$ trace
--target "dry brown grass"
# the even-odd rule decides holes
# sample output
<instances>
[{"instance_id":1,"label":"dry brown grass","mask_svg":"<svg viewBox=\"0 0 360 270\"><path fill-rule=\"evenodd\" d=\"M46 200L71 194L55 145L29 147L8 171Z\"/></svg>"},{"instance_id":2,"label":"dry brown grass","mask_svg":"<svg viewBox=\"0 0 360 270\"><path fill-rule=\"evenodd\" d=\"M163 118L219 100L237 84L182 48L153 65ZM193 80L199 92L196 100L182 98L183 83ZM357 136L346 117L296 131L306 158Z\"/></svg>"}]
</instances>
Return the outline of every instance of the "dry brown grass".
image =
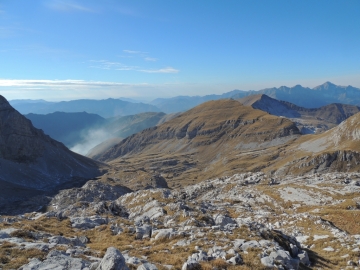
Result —
<instances>
[{"instance_id":1,"label":"dry brown grass","mask_svg":"<svg viewBox=\"0 0 360 270\"><path fill-rule=\"evenodd\" d=\"M11 237L15 237L22 238L26 239L27 241L31 241L35 239L34 235L29 231L27 230L22 229L15 231L11 233L10 234Z\"/></svg>"},{"instance_id":2,"label":"dry brown grass","mask_svg":"<svg viewBox=\"0 0 360 270\"><path fill-rule=\"evenodd\" d=\"M302 206L298 208L298 212L304 213L308 213L315 209L319 209L316 215L330 222L335 226L340 229L350 234L360 234L360 210L346 210L350 207L355 207L356 203L352 200L348 199L341 203L336 205L314 206ZM310 220L305 222L299 222L298 225L301 224L300 226L304 226L311 229L313 232L316 231L314 224Z\"/></svg>"},{"instance_id":3,"label":"dry brown grass","mask_svg":"<svg viewBox=\"0 0 360 270\"><path fill-rule=\"evenodd\" d=\"M43 217L36 220L23 220L11 224L11 227L21 230L20 234L26 234L26 231L31 232L35 232L37 231L49 233L55 235L63 235L69 237L75 236L75 231L72 227L69 219L60 220L56 218L49 218Z\"/></svg>"},{"instance_id":4,"label":"dry brown grass","mask_svg":"<svg viewBox=\"0 0 360 270\"><path fill-rule=\"evenodd\" d=\"M329 210L322 214L323 218L331 222L337 227L340 229L345 231L351 234L360 234L360 211L358 210Z\"/></svg>"},{"instance_id":5,"label":"dry brown grass","mask_svg":"<svg viewBox=\"0 0 360 270\"><path fill-rule=\"evenodd\" d=\"M28 258L33 258L44 259L46 255L46 253L41 251L37 249L20 249L16 247L16 245L6 242L4 242L0 247L0 267L5 270L10 269L17 269L21 266L28 263Z\"/></svg>"},{"instance_id":6,"label":"dry brown grass","mask_svg":"<svg viewBox=\"0 0 360 270\"><path fill-rule=\"evenodd\" d=\"M243 225L242 226L234 229L231 234L229 234L225 237L227 238L231 241L238 239L245 239L246 241L255 240L261 240L261 238L257 235L252 235L252 233L247 226ZM219 237L217 235L213 233L209 233L208 235L213 235L213 240L215 240ZM208 237L210 236L207 237L210 239L212 239Z\"/></svg>"},{"instance_id":7,"label":"dry brown grass","mask_svg":"<svg viewBox=\"0 0 360 270\"><path fill-rule=\"evenodd\" d=\"M201 265L201 270L212 270L216 267L217 269L236 270L234 269L245 270L251 270L255 269L260 270L264 270L267 268L262 265L259 257L258 256L259 250L255 249L249 249L247 255L246 253L242 253L240 254L243 259L244 264L234 266L227 263L225 260L221 259L217 259L212 261L206 262L202 262Z\"/></svg>"}]
</instances>

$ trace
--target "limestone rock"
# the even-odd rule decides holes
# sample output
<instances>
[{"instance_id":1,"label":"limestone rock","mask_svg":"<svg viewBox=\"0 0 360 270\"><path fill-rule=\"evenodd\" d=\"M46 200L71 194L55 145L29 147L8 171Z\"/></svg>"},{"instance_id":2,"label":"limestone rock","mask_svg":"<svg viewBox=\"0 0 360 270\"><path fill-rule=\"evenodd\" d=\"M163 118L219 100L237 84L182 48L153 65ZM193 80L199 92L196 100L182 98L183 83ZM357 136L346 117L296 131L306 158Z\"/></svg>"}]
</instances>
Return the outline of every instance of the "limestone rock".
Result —
<instances>
[{"instance_id":1,"label":"limestone rock","mask_svg":"<svg viewBox=\"0 0 360 270\"><path fill-rule=\"evenodd\" d=\"M273 262L278 262L283 265L288 269L292 269L297 270L299 267L299 262L301 262L297 259L293 259L290 255L288 251L281 250L277 250L270 253L269 257L275 261Z\"/></svg>"},{"instance_id":2,"label":"limestone rock","mask_svg":"<svg viewBox=\"0 0 360 270\"><path fill-rule=\"evenodd\" d=\"M229 263L233 265L239 265L243 263L243 261L240 255L238 254L237 254L233 257L232 257L228 260L228 264Z\"/></svg>"},{"instance_id":3,"label":"limestone rock","mask_svg":"<svg viewBox=\"0 0 360 270\"><path fill-rule=\"evenodd\" d=\"M158 268L153 264L149 263L145 263L143 264L139 266L138 266L137 270L158 270Z\"/></svg>"},{"instance_id":4,"label":"limestone rock","mask_svg":"<svg viewBox=\"0 0 360 270\"><path fill-rule=\"evenodd\" d=\"M164 229L158 230L156 231L155 240L162 240L171 238L172 234L173 236L174 231L175 230L171 228L169 229ZM155 233L154 231L153 233Z\"/></svg>"},{"instance_id":5,"label":"limestone rock","mask_svg":"<svg viewBox=\"0 0 360 270\"><path fill-rule=\"evenodd\" d=\"M214 217L215 223L217 225L224 227L229 224L235 224L233 225L237 224L236 221L229 217L219 214Z\"/></svg>"},{"instance_id":6,"label":"limestone rock","mask_svg":"<svg viewBox=\"0 0 360 270\"><path fill-rule=\"evenodd\" d=\"M190 260L190 261L185 262L182 267L182 270L195 270L199 268L200 266L199 262L198 262L194 260Z\"/></svg>"},{"instance_id":7,"label":"limestone rock","mask_svg":"<svg viewBox=\"0 0 360 270\"><path fill-rule=\"evenodd\" d=\"M256 248L261 247L260 243L259 242L255 240L250 240L252 241L248 241L243 244L242 244L241 248L244 252L245 251L249 248Z\"/></svg>"},{"instance_id":8,"label":"limestone rock","mask_svg":"<svg viewBox=\"0 0 360 270\"><path fill-rule=\"evenodd\" d=\"M74 217L70 218L71 224L72 222L72 227L82 229L90 229L103 224L107 224L108 220L99 216L92 216L90 217Z\"/></svg>"},{"instance_id":9,"label":"limestone rock","mask_svg":"<svg viewBox=\"0 0 360 270\"><path fill-rule=\"evenodd\" d=\"M85 246L83 242L78 238L77 237L73 238L68 238L61 236L54 236L49 238L49 243L52 244L61 244L66 245L79 246L83 247Z\"/></svg>"},{"instance_id":10,"label":"limestone rock","mask_svg":"<svg viewBox=\"0 0 360 270\"><path fill-rule=\"evenodd\" d=\"M136 239L151 238L152 232L152 226L148 224L143 224L145 225L136 227Z\"/></svg>"},{"instance_id":11,"label":"limestone rock","mask_svg":"<svg viewBox=\"0 0 360 270\"><path fill-rule=\"evenodd\" d=\"M125 260L123 256L119 250L113 247L109 247L106 252L104 256L96 270L129 270L125 262Z\"/></svg>"},{"instance_id":12,"label":"limestone rock","mask_svg":"<svg viewBox=\"0 0 360 270\"><path fill-rule=\"evenodd\" d=\"M41 261L37 259L32 260L27 264L21 267L20 266L20 270L41 270L46 269L67 270L72 269L77 270L88 269L90 263L80 258L73 258L61 251L54 250L49 253L44 261Z\"/></svg>"}]
</instances>

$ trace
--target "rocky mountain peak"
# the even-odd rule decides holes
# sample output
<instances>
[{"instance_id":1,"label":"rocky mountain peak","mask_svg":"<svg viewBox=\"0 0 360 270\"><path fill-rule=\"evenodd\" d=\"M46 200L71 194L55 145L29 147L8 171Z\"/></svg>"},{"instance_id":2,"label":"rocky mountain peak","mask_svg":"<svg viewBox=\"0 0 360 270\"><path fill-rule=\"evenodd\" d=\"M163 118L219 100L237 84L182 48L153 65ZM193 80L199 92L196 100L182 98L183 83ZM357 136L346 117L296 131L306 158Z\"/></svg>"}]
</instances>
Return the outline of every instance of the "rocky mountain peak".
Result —
<instances>
[{"instance_id":1,"label":"rocky mountain peak","mask_svg":"<svg viewBox=\"0 0 360 270\"><path fill-rule=\"evenodd\" d=\"M323 86L326 87L331 87L336 86L336 85L328 81L324 83Z\"/></svg>"},{"instance_id":2,"label":"rocky mountain peak","mask_svg":"<svg viewBox=\"0 0 360 270\"><path fill-rule=\"evenodd\" d=\"M316 90L327 90L335 88L339 88L341 86L338 86L328 81L316 87L313 88Z\"/></svg>"},{"instance_id":3,"label":"rocky mountain peak","mask_svg":"<svg viewBox=\"0 0 360 270\"><path fill-rule=\"evenodd\" d=\"M11 107L8 101L1 95L0 96L0 109L3 110L1 109L6 109Z\"/></svg>"}]
</instances>

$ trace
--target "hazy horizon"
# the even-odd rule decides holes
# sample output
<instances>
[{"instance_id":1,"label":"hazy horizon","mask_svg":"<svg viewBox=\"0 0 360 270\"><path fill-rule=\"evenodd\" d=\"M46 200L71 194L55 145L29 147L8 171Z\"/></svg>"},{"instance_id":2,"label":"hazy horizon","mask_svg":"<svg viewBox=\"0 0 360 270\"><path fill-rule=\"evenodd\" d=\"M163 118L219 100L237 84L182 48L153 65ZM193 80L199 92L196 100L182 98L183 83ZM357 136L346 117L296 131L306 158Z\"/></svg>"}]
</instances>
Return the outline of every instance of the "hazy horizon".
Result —
<instances>
[{"instance_id":1,"label":"hazy horizon","mask_svg":"<svg viewBox=\"0 0 360 270\"><path fill-rule=\"evenodd\" d=\"M128 98L150 100L160 97L172 97L182 95L195 95L220 94L234 90L256 90L275 87L300 85L311 88L329 81L338 85L350 85L360 88L360 19L357 13L360 7L360 2L355 0L341 1L326 0L312 1L238 1L232 0L224 2L195 1L183 1L179 2L162 0L147 2L136 0L115 1L75 0L21 0L17 1L1 1L0 6L0 93L10 100L19 99L43 99L51 101L82 99Z\"/></svg>"},{"instance_id":2,"label":"hazy horizon","mask_svg":"<svg viewBox=\"0 0 360 270\"><path fill-rule=\"evenodd\" d=\"M216 95L220 95L229 92L238 90L245 91L254 91L263 90L267 88L278 88L283 86L290 87L290 88L300 84L294 85L282 85L278 86L261 88L257 89L233 89L225 92L213 93L207 93L203 95L195 95L197 94L191 95L182 95L170 96L146 97L142 96L136 97L116 97L110 96L106 97L92 98L82 97L71 99L47 99L41 98L37 99L33 98L22 98L8 99L11 103L11 101L22 100L42 100L51 102L70 101L80 99L105 100L103 99L123 99L130 102L133 101L147 103L145 102L150 102L158 98L170 98L180 96L188 96L192 97L195 96ZM321 85L327 82L323 82L323 83L312 86L308 86L300 85L304 87L313 88L320 85ZM338 85L341 86L352 86L358 88L360 88L359 87L352 85ZM334 82L329 82L332 83Z\"/></svg>"}]
</instances>

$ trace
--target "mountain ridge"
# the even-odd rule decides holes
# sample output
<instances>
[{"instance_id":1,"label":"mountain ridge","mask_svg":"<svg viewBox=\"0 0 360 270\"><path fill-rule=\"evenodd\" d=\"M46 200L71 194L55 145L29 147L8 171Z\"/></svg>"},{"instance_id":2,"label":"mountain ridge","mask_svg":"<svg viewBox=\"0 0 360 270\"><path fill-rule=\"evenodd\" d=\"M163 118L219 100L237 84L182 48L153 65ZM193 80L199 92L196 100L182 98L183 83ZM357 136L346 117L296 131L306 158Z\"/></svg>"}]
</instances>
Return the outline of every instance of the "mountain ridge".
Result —
<instances>
[{"instance_id":1,"label":"mountain ridge","mask_svg":"<svg viewBox=\"0 0 360 270\"><path fill-rule=\"evenodd\" d=\"M360 89L352 86L339 86L329 82L325 82L324 84L311 88L298 85L291 87L284 86L269 88L258 90L234 90L218 95L194 96L179 96L166 99L155 99L150 103L159 107L163 112L170 113L185 111L206 101L227 98L231 98L238 99L253 95L264 94L272 98L290 102L302 107L309 108L315 108L327 105L333 103L342 103L360 106Z\"/></svg>"},{"instance_id":2,"label":"mountain ridge","mask_svg":"<svg viewBox=\"0 0 360 270\"><path fill-rule=\"evenodd\" d=\"M87 99L81 99L68 101L52 102L40 102L14 103L14 108L23 114L33 113L38 114L45 114L52 113L57 111L62 112L84 112L90 113L97 114L105 118L117 116L131 115L143 112L160 112L160 109L152 105L143 103L134 103L127 101L119 99L108 98L108 99L97 100Z\"/></svg>"},{"instance_id":3,"label":"mountain ridge","mask_svg":"<svg viewBox=\"0 0 360 270\"><path fill-rule=\"evenodd\" d=\"M353 105L360 105L360 89L352 86L340 86L333 84L329 82L325 82L324 84L317 86L313 88L305 87L298 85L292 87L282 86L278 88L274 87L255 91L256 90L251 90L245 93L246 92L239 93L231 97L236 99L251 95L258 94L265 94L270 97L276 99L290 102L302 107L309 108L315 108L327 105L333 103L341 103Z\"/></svg>"},{"instance_id":4,"label":"mountain ridge","mask_svg":"<svg viewBox=\"0 0 360 270\"><path fill-rule=\"evenodd\" d=\"M301 107L289 102L274 99L264 94L257 95L249 96L237 100L244 105L253 107L253 108L262 110L274 115L286 117L294 121L303 134L314 133L320 133L336 126L349 117L359 112L360 112L360 107L353 105L335 103L316 108L307 108Z\"/></svg>"}]
</instances>

